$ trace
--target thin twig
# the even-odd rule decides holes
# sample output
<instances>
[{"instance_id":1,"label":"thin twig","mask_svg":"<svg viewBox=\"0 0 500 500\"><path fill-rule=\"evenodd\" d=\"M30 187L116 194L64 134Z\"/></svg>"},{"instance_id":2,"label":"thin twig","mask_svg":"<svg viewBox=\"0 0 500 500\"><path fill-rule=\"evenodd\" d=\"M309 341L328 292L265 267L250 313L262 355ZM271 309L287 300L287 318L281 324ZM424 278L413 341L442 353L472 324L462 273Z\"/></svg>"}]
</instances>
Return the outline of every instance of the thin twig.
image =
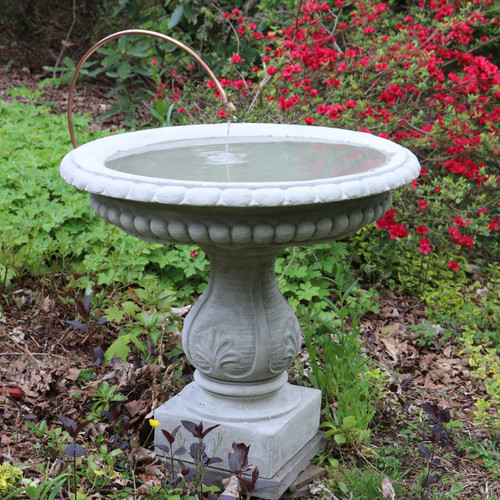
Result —
<instances>
[{"instance_id":1,"label":"thin twig","mask_svg":"<svg viewBox=\"0 0 500 500\"><path fill-rule=\"evenodd\" d=\"M286 273L289 268L295 259L296 255L296 247L293 247L292 252L292 257L285 268L281 275L277 281L278 285L280 281Z\"/></svg>"},{"instance_id":2,"label":"thin twig","mask_svg":"<svg viewBox=\"0 0 500 500\"><path fill-rule=\"evenodd\" d=\"M64 52L66 48L75 25L77 20L76 11L76 0L73 0L73 8L72 6L73 14L73 18L72 23L69 29L65 39L62 44L63 46L60 52L56 61L55 66L57 68ZM55 78L56 74L54 71L53 78L54 76Z\"/></svg>"},{"instance_id":3,"label":"thin twig","mask_svg":"<svg viewBox=\"0 0 500 500\"><path fill-rule=\"evenodd\" d=\"M67 356L64 356L51 353L37 353L21 351L22 352L8 352L0 353L0 356L8 356L23 355L27 354L31 356L47 356L63 358L67 358Z\"/></svg>"}]
</instances>

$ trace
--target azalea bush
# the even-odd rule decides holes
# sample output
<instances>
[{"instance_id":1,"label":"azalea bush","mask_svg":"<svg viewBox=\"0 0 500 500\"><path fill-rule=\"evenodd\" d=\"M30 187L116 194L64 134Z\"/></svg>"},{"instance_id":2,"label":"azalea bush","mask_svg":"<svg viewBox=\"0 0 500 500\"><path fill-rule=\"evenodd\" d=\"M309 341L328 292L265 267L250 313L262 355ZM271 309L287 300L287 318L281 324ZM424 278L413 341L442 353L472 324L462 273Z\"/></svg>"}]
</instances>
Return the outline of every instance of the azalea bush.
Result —
<instances>
[{"instance_id":1,"label":"azalea bush","mask_svg":"<svg viewBox=\"0 0 500 500\"><path fill-rule=\"evenodd\" d=\"M487 283L498 281L499 232L500 228L499 163L500 73L491 52L498 51L500 33L498 4L491 0L429 0L398 10L396 2L301 1L294 20L286 19L269 30L261 17L250 18L238 7L221 12L221 17L232 37L234 51L220 67L220 82L237 106L239 120L327 126L361 131L394 141L416 153L422 167L420 177L395 194L393 206L376 224L357 233L347 242L355 264L364 278L376 282L383 278L391 287L425 300L430 319L445 324L455 324L455 317L467 317L467 311L480 310L483 317L492 317L477 292L486 285L491 304L499 304L499 290ZM156 98L173 104L175 121L179 124L209 122L227 118L225 109L205 99L203 107L192 76L186 85L167 83L175 92L159 92ZM483 332L485 341L476 339L479 352L485 354L489 346L498 344L498 338L487 334L495 329L494 320L465 326ZM498 362L493 355L489 375L492 386L498 383ZM461 325L455 325L455 331L465 331Z\"/></svg>"},{"instance_id":2,"label":"azalea bush","mask_svg":"<svg viewBox=\"0 0 500 500\"><path fill-rule=\"evenodd\" d=\"M446 251L445 271L457 272L471 263L486 265L498 252L500 221L498 186L498 135L500 75L487 48L497 49L500 30L496 15L500 11L493 0L466 2L445 0L421 2L405 11L395 11L396 4L387 2L314 1L300 3L296 17L271 30L260 13L249 19L240 8L214 9L230 36L222 54L231 46L235 53L220 63L220 82L237 106L239 121L261 121L330 126L367 132L399 143L416 153L422 165L421 176L404 191L393 208L377 223L376 228L355 239L358 248L378 230L394 254L389 253L391 266L400 241L406 240L407 253L426 256ZM169 123L186 124L226 119L226 111L201 92L194 65L189 63L185 72L172 70L163 81L157 81L156 105L170 110ZM266 7L279 6L278 2L267 2ZM361 258L370 260L369 252L363 252ZM420 287L409 286L408 291L414 292Z\"/></svg>"},{"instance_id":3,"label":"azalea bush","mask_svg":"<svg viewBox=\"0 0 500 500\"><path fill-rule=\"evenodd\" d=\"M331 126L363 131L396 141L416 153L422 165L421 176L400 196L395 205L375 226L383 234L387 248L397 250L390 240L407 240L408 254L425 256L446 250L448 257L444 271L457 272L469 263L487 264L498 252L498 232L500 228L498 185L498 133L500 82L498 68L487 56L474 54L488 44L488 35L478 35L490 26L492 35L498 32L498 21L493 16L494 2L486 0L471 3L443 1L420 2L408 12L397 15L386 2L346 2L339 0L328 3L315 1L305 2L295 22L279 31L261 33L255 24L244 19L237 8L222 16L241 38L252 39L261 46L261 64L248 67L244 55L234 54L222 82L239 104L241 119ZM364 233L369 241L373 236L373 229Z\"/></svg>"},{"instance_id":4,"label":"azalea bush","mask_svg":"<svg viewBox=\"0 0 500 500\"><path fill-rule=\"evenodd\" d=\"M362 131L395 141L412 150L418 157L422 166L421 177L399 195L393 208L372 228L355 237L353 247L365 269L380 269L401 284L404 265L419 255L431 261L436 257L442 276L463 272L469 263L484 266L499 252L498 134L500 75L488 51L499 51L500 27L496 16L500 10L494 0L430 0L402 9L397 2L308 1L284 3L268 0L258 9L245 3L197 1L198 13L180 2L171 4L171 16L158 25L168 33L186 42L206 47L206 59L218 70L220 81L238 110L238 120L321 125ZM161 57L145 57L154 53L140 39L139 60L120 60L118 51L105 49L104 67L118 79L118 87L136 88L127 81L136 73L151 76L154 83L148 103L152 116L163 125L212 122L228 118L215 89L212 99L203 87L215 88L202 71L184 52L184 62L178 59L179 51L162 46ZM425 283L403 282L404 292L420 293L434 273L418 273ZM215 45L207 35L218 30L224 38L224 44ZM392 250L377 256L370 253L374 242ZM203 19L205 30L199 31ZM119 70L124 63L128 71Z\"/></svg>"}]
</instances>

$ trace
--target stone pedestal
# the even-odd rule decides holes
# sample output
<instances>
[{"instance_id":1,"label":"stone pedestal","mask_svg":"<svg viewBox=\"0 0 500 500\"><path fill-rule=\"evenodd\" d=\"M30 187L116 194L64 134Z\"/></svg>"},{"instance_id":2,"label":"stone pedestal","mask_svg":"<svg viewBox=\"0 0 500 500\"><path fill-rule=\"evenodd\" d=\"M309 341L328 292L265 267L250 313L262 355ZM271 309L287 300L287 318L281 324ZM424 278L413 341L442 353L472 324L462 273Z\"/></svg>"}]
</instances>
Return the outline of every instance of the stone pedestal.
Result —
<instances>
[{"instance_id":1,"label":"stone pedestal","mask_svg":"<svg viewBox=\"0 0 500 500\"><path fill-rule=\"evenodd\" d=\"M219 456L224 461L216 467L228 477L227 456L234 441L250 445L249 462L259 468L261 478L270 479L280 472L280 479L289 485L319 450L321 445L318 435L321 399L320 390L288 385L286 370L297 356L300 345L300 329L294 313L277 287L274 268L275 258L282 248L276 247L237 250L202 247L209 257L211 266L210 278L207 288L186 318L183 333L183 346L188 359L196 367L195 380L176 396L156 410L155 419L162 423L156 431L155 444L167 444L160 429L171 431L183 420L202 422L205 428L218 424L221 425L206 437L207 456ZM180 430L186 449L195 439L186 430ZM306 447L312 441L316 444Z\"/></svg>"}]
</instances>

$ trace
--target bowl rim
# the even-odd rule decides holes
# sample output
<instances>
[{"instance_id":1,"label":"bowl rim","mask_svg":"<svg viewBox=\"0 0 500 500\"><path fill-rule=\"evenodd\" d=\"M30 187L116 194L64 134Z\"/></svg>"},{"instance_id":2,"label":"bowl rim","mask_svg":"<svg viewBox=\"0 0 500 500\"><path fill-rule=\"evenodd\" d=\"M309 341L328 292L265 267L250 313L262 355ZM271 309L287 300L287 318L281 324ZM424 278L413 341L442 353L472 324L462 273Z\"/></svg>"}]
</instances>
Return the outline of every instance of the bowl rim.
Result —
<instances>
[{"instance_id":1,"label":"bowl rim","mask_svg":"<svg viewBox=\"0 0 500 500\"><path fill-rule=\"evenodd\" d=\"M380 194L407 184L420 175L420 165L415 155L407 149L391 141L368 133L335 128L300 125L258 123L231 123L229 131L230 138L292 140L333 143L372 148L385 154L387 159L382 165L357 173L336 177L295 181L231 182L198 181L160 178L122 172L105 166L110 159L168 142L210 139L226 139L228 132L228 123L217 124L176 126L122 133L97 139L72 150L63 158L60 168L61 176L70 184L81 190L100 195L136 201L178 205L207 206L277 206L325 203Z\"/></svg>"}]
</instances>

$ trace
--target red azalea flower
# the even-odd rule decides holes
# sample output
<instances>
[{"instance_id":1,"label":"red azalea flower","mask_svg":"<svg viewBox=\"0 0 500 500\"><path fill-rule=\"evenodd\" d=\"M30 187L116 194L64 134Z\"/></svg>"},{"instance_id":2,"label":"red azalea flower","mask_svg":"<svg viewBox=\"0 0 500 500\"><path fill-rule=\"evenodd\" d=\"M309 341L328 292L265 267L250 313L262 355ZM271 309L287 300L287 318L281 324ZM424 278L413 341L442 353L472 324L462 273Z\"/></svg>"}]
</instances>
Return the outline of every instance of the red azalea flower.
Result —
<instances>
[{"instance_id":1,"label":"red azalea flower","mask_svg":"<svg viewBox=\"0 0 500 500\"><path fill-rule=\"evenodd\" d=\"M408 236L408 232L404 226L403 224L398 223L394 223L393 225L389 227L389 232L391 240L392 239L402 238L406 238Z\"/></svg>"},{"instance_id":2,"label":"red azalea flower","mask_svg":"<svg viewBox=\"0 0 500 500\"><path fill-rule=\"evenodd\" d=\"M430 253L431 252L431 248L430 241L427 239L422 238L419 242L420 244L419 252L424 254L426 255Z\"/></svg>"},{"instance_id":3,"label":"red azalea flower","mask_svg":"<svg viewBox=\"0 0 500 500\"><path fill-rule=\"evenodd\" d=\"M419 225L416 230L417 234L422 235L427 235L428 233L428 229L427 227L423 225Z\"/></svg>"},{"instance_id":4,"label":"red azalea flower","mask_svg":"<svg viewBox=\"0 0 500 500\"><path fill-rule=\"evenodd\" d=\"M449 261L447 265L453 271L458 271L458 270L460 267L458 263L458 262L453 261Z\"/></svg>"},{"instance_id":5,"label":"red azalea flower","mask_svg":"<svg viewBox=\"0 0 500 500\"><path fill-rule=\"evenodd\" d=\"M191 250L190 254L191 258L193 258L199 253L194 249L192 250Z\"/></svg>"},{"instance_id":6,"label":"red azalea flower","mask_svg":"<svg viewBox=\"0 0 500 500\"><path fill-rule=\"evenodd\" d=\"M470 220L468 221L463 221L463 220L460 216L456 216L452 219L456 226L464 226L464 227L470 224Z\"/></svg>"},{"instance_id":7,"label":"red azalea flower","mask_svg":"<svg viewBox=\"0 0 500 500\"><path fill-rule=\"evenodd\" d=\"M220 109L217 114L218 117L221 118L225 117L227 114L226 110L224 109Z\"/></svg>"},{"instance_id":8,"label":"red azalea flower","mask_svg":"<svg viewBox=\"0 0 500 500\"><path fill-rule=\"evenodd\" d=\"M245 61L239 54L234 54L231 58L231 62L236 63L234 64Z\"/></svg>"},{"instance_id":9,"label":"red azalea flower","mask_svg":"<svg viewBox=\"0 0 500 500\"><path fill-rule=\"evenodd\" d=\"M462 236L459 241L460 244L468 247L469 248L475 245L474 238L470 236Z\"/></svg>"},{"instance_id":10,"label":"red azalea flower","mask_svg":"<svg viewBox=\"0 0 500 500\"><path fill-rule=\"evenodd\" d=\"M427 207L428 202L427 201L419 200L418 199L419 209L422 211L426 209Z\"/></svg>"}]
</instances>

